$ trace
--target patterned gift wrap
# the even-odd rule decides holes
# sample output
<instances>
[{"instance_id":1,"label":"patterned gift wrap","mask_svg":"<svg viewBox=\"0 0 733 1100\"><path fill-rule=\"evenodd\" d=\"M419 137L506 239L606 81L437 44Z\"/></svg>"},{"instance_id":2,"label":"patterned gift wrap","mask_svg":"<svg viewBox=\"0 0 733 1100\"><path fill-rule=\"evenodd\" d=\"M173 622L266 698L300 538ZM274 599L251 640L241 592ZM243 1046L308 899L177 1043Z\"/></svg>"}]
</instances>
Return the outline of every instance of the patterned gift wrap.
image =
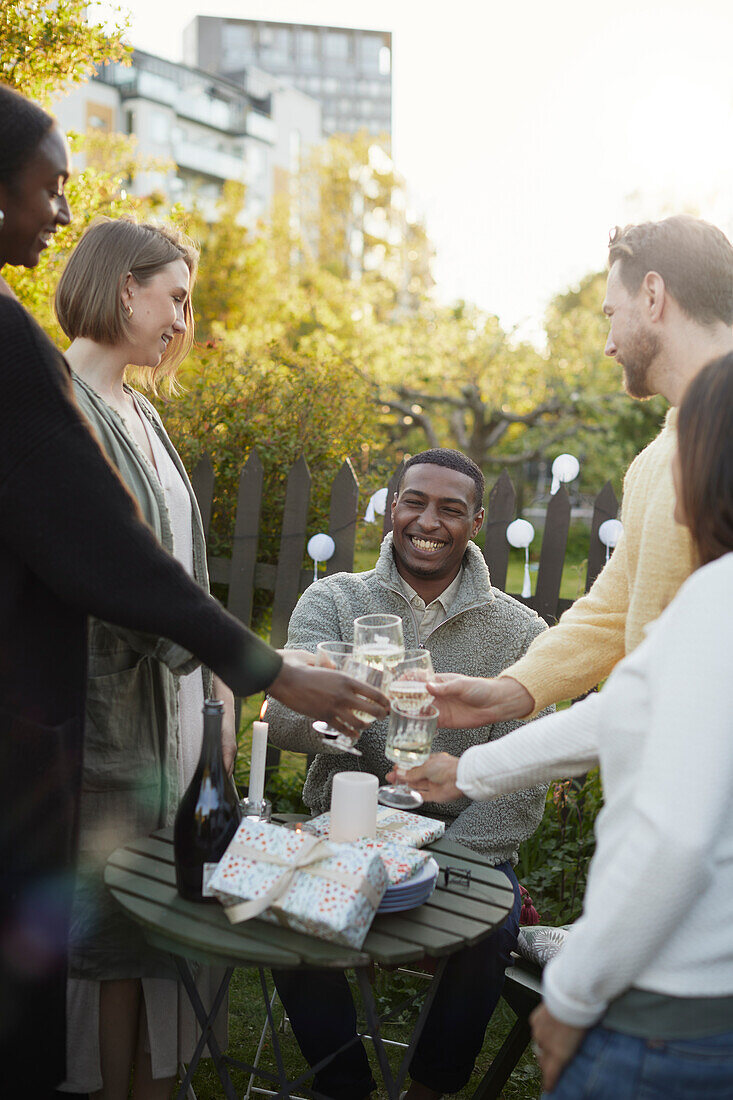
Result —
<instances>
[{"instance_id":1,"label":"patterned gift wrap","mask_svg":"<svg viewBox=\"0 0 733 1100\"><path fill-rule=\"evenodd\" d=\"M384 840L379 837L375 839L363 838L353 844L364 851L378 854L385 866L389 879L389 884L394 885L406 882L420 872L431 857L429 853L407 845Z\"/></svg>"},{"instance_id":2,"label":"patterned gift wrap","mask_svg":"<svg viewBox=\"0 0 733 1100\"><path fill-rule=\"evenodd\" d=\"M445 822L406 811L379 806L377 810L377 839L403 845L420 848L442 837L445 831ZM308 822L306 827L317 835L327 837L330 829L330 813L324 813Z\"/></svg>"},{"instance_id":3,"label":"patterned gift wrap","mask_svg":"<svg viewBox=\"0 0 733 1100\"><path fill-rule=\"evenodd\" d=\"M305 832L300 833L271 824L244 820L209 881L207 891L221 900L232 924L258 917L335 943L360 949L389 882L385 866L377 853L351 844L335 844Z\"/></svg>"}]
</instances>

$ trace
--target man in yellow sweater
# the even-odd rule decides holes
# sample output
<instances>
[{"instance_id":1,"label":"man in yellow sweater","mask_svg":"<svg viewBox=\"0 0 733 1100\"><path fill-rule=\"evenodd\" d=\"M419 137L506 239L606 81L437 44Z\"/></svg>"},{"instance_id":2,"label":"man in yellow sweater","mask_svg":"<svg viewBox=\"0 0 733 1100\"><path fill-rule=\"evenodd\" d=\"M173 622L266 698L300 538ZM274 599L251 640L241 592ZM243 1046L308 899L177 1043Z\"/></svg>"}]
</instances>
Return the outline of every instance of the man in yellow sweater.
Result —
<instances>
[{"instance_id":1,"label":"man in yellow sweater","mask_svg":"<svg viewBox=\"0 0 733 1100\"><path fill-rule=\"evenodd\" d=\"M657 618L695 567L688 529L675 524L671 461L676 448L676 408L688 383L708 361L733 350L733 247L722 232L706 222L687 216L678 216L616 230L610 240L607 292L603 308L611 323L605 353L621 363L626 391L639 400L661 393L671 405L659 436L640 453L626 472L622 508L623 534L611 558L586 596L576 601L555 627L536 638L524 656L495 680L457 679L439 686L441 724L467 726L529 716L553 703L580 695L607 677L615 665L641 642L646 624Z\"/></svg>"}]
</instances>

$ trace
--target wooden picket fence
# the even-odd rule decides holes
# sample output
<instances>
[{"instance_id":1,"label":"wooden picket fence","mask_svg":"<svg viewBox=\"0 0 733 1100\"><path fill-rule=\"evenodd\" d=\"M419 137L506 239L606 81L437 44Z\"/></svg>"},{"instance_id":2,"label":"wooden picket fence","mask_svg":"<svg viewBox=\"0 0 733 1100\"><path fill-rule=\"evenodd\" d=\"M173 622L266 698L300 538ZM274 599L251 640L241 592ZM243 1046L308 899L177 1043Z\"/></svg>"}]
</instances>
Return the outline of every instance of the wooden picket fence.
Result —
<instances>
[{"instance_id":1,"label":"wooden picket fence","mask_svg":"<svg viewBox=\"0 0 733 1100\"><path fill-rule=\"evenodd\" d=\"M226 605L229 611L247 626L251 624L255 588L274 592L270 643L277 648L285 644L290 617L300 594L313 582L313 568L304 567L306 543L315 530L308 530L311 476L303 456L293 466L288 475L277 565L257 561L264 476L264 470L258 454L252 451L239 477L232 557L209 556L210 580L228 586ZM570 499L563 485L548 503L534 595L527 599L512 593L552 625L572 601L559 598L571 514ZM350 461L345 460L331 488L328 532L335 541L335 553L327 564L324 575L353 570L356 531L359 520L359 485ZM505 589L510 548L506 538L506 527L516 516L516 495L507 471L503 471L490 491L486 505L483 551L494 587ZM617 516L618 502L609 481L596 497L590 531L585 588L587 592L605 562L606 551L597 534L601 523ZM204 455L192 473L192 481L208 537L214 491L214 471L209 457ZM268 768L276 768L280 752L268 747ZM387 500L391 501L400 473L399 468L390 480ZM390 508L386 507L383 528L385 534L391 529Z\"/></svg>"}]
</instances>

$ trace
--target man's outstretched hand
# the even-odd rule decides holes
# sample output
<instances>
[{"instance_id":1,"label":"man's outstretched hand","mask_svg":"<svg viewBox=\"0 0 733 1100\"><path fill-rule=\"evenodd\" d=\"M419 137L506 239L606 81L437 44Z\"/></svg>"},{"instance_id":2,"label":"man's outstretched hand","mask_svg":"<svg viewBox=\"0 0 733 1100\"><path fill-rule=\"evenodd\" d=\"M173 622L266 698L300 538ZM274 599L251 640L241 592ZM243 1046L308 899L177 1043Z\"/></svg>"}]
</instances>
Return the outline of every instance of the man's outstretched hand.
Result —
<instances>
[{"instance_id":1,"label":"man's outstretched hand","mask_svg":"<svg viewBox=\"0 0 733 1100\"><path fill-rule=\"evenodd\" d=\"M385 718L389 712L389 703L385 695L368 684L360 682L334 669L309 666L286 652L280 673L268 689L268 694L297 712L324 721L341 732L356 736L373 720ZM372 715L368 722L356 717L354 710Z\"/></svg>"},{"instance_id":2,"label":"man's outstretched hand","mask_svg":"<svg viewBox=\"0 0 733 1100\"><path fill-rule=\"evenodd\" d=\"M494 679L475 678L452 673L438 674L427 686L439 711L438 724L440 728L475 728L499 722L526 717L534 708L534 698L519 682L508 676Z\"/></svg>"}]
</instances>

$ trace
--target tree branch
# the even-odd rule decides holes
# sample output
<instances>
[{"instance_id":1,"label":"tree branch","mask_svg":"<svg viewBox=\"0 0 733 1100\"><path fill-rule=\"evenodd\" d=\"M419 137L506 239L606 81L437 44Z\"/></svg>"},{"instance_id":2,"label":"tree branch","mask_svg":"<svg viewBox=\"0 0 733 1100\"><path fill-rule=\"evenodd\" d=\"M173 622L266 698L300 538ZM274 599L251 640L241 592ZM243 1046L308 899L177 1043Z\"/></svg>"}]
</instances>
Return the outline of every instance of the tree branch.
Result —
<instances>
[{"instance_id":1,"label":"tree branch","mask_svg":"<svg viewBox=\"0 0 733 1100\"><path fill-rule=\"evenodd\" d=\"M469 445L465 422L462 414L462 410L457 408L451 414L450 420L452 429L458 443L460 449L466 451Z\"/></svg>"},{"instance_id":2,"label":"tree branch","mask_svg":"<svg viewBox=\"0 0 733 1100\"><path fill-rule=\"evenodd\" d=\"M533 448L517 454L495 456L491 455L485 455L484 462L500 466L517 466L529 461L537 460L546 454L547 450L555 444L577 433L581 428L585 430L586 426L580 423L575 423L569 427L548 436L536 444Z\"/></svg>"},{"instance_id":3,"label":"tree branch","mask_svg":"<svg viewBox=\"0 0 733 1100\"><path fill-rule=\"evenodd\" d=\"M424 431L429 448L436 448L440 446L439 440L431 419L425 412L418 413L414 412L411 406L399 401L389 400L385 400L381 403L397 412L401 413L404 416L410 416L415 424L416 424Z\"/></svg>"}]
</instances>

